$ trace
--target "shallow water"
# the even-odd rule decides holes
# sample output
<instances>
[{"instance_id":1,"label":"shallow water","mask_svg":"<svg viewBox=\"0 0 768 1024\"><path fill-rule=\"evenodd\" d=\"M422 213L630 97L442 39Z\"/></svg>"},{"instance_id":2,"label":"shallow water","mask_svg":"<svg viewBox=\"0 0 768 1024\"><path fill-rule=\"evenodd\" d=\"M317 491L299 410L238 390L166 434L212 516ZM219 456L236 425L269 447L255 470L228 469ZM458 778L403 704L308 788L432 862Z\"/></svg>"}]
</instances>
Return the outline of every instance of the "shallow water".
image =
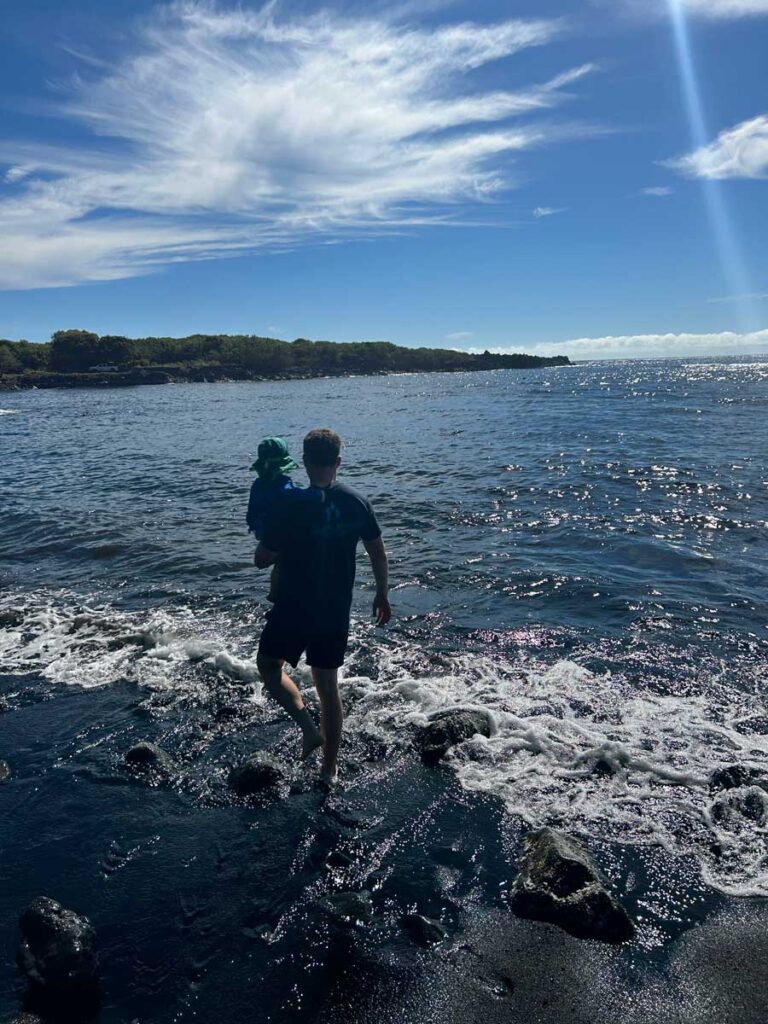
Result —
<instances>
[{"instance_id":1,"label":"shallow water","mask_svg":"<svg viewBox=\"0 0 768 1024\"><path fill-rule=\"evenodd\" d=\"M604 363L541 371L15 393L2 395L0 489L2 750L14 774L0 789L6 822L2 868L14 891L3 903L11 915L41 890L93 914L112 967L108 1020L203 1018L229 968L264 985L264 1019L279 1019L294 991L296 1014L313 1000L301 914L322 891L366 885L375 893L380 947L407 964L396 916L417 905L454 927L470 905L503 903L521 827L550 822L587 836L610 874L627 888L643 921L636 949L654 950L717 904L718 894L768 895L765 815L738 802L708 791L711 769L736 761L768 771L768 713L765 709L768 363L748 361ZM251 457L261 435L281 433L295 452L307 427L331 423L345 438L343 477L373 500L391 552L396 623L384 632L370 625L371 578L361 565L351 651L344 685L349 731L341 807L366 819L325 836L324 821L339 810L304 791L268 808L238 808L224 784L228 764L254 745L291 757L294 738L259 691L253 657L264 604L264 580L254 572L243 520ZM410 730L433 710L458 705L490 708L496 730L456 751L447 772L426 772L410 754ZM119 766L122 751L143 736L160 740L178 763L172 786L150 790L127 781ZM446 869L435 850L442 843L466 847L469 863ZM325 842L347 844L343 872L327 867ZM3 932L9 978L16 928L6 914ZM243 988L226 1020L242 1020ZM277 949L292 967L280 975L273 963Z\"/></svg>"}]
</instances>

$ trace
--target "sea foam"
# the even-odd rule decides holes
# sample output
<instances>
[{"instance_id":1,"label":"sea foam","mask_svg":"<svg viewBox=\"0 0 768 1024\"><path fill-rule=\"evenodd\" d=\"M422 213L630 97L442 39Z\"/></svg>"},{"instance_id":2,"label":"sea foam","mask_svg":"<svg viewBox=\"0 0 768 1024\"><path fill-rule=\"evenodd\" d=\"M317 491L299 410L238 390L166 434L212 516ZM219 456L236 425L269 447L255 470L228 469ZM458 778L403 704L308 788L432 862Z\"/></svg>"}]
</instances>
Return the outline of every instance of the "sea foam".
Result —
<instances>
[{"instance_id":1,"label":"sea foam","mask_svg":"<svg viewBox=\"0 0 768 1024\"><path fill-rule=\"evenodd\" d=\"M633 844L659 844L674 854L695 856L707 884L729 894L768 896L768 797L758 786L711 793L710 776L717 767L738 763L768 776L768 740L755 713L762 684L758 672L710 675L690 694L663 693L657 682L590 671L573 659L548 663L538 657L454 653L434 658L413 641L376 639L375 631L360 624L353 630L350 664L342 684L349 730L404 752L410 749L414 728L427 722L432 713L452 708L483 708L492 715L492 736L474 738L452 752L446 762L465 790L491 794L531 826L549 824L586 835ZM248 700L263 702L255 661L255 634L223 616L209 618L184 607L144 614L79 604L63 593L43 599L31 596L0 608L4 628L0 636L0 672L42 677L50 683L95 687L127 679L152 691L165 690L175 698L211 699L205 673L251 685ZM302 687L310 682L302 669L298 676Z\"/></svg>"}]
</instances>

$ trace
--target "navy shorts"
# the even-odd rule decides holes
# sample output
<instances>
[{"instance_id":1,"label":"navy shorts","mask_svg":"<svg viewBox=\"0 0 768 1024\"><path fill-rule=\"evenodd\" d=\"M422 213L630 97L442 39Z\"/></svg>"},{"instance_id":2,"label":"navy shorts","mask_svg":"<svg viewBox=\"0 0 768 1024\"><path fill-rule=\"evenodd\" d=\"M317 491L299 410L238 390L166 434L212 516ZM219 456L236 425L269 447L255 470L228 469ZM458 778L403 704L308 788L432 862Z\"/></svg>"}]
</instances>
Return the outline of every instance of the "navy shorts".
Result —
<instances>
[{"instance_id":1,"label":"navy shorts","mask_svg":"<svg viewBox=\"0 0 768 1024\"><path fill-rule=\"evenodd\" d=\"M273 611L268 613L267 620L259 642L259 654L269 658L286 660L295 668L304 652L309 666L321 669L337 669L343 664L348 640L348 631L315 633L298 623L276 619Z\"/></svg>"}]
</instances>

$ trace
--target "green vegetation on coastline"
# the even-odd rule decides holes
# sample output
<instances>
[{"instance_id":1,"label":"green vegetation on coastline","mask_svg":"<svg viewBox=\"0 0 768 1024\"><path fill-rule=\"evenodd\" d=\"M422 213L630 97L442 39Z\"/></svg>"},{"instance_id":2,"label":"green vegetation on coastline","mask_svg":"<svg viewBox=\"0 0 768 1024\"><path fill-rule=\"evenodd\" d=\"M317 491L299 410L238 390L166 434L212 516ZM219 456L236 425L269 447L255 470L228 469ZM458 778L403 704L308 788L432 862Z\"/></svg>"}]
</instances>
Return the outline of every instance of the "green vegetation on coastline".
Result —
<instances>
[{"instance_id":1,"label":"green vegetation on coastline","mask_svg":"<svg viewBox=\"0 0 768 1024\"><path fill-rule=\"evenodd\" d=\"M300 339L291 342L249 335L194 335L183 338L128 338L120 336L101 336L82 330L55 331L49 344L0 340L0 389L131 385L190 381L249 380L418 372L464 371L569 365L567 356L543 357L522 354L500 355L487 352L475 354L445 349L401 347L387 342L338 343Z\"/></svg>"}]
</instances>

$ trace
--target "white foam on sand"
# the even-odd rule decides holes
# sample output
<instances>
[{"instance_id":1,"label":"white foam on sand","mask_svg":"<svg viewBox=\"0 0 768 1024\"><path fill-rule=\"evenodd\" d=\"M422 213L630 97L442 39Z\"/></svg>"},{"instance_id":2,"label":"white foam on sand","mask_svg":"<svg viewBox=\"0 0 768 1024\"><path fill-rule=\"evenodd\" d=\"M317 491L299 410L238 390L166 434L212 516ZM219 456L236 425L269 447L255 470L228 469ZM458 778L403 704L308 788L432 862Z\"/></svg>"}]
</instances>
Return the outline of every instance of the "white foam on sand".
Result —
<instances>
[{"instance_id":1,"label":"white foam on sand","mask_svg":"<svg viewBox=\"0 0 768 1024\"><path fill-rule=\"evenodd\" d=\"M597 675L569 660L550 664L525 656L513 659L462 654L436 656L412 643L380 645L362 625L352 643L353 655L342 686L349 729L402 749L410 747L414 726L424 725L434 712L459 707L486 710L494 723L491 738L475 737L454 750L446 760L465 790L493 794L531 825L551 824L583 834L634 844L660 844L672 853L696 856L708 884L728 894L768 896L768 794L756 786L710 793L709 778L714 769L735 763L756 769L768 780L768 736L760 732L763 678L723 674L700 680L695 695L672 696L617 675ZM183 608L143 615L76 603L68 594L0 601L0 671L41 676L52 683L96 687L127 679L147 688L210 699L210 674L255 685L249 699L262 700L255 660L253 622L243 626ZM355 664L375 664L375 674L355 674Z\"/></svg>"},{"instance_id":2,"label":"white foam on sand","mask_svg":"<svg viewBox=\"0 0 768 1024\"><path fill-rule=\"evenodd\" d=\"M696 856L708 885L734 895L768 895L768 795L756 786L711 794L708 779L715 768L736 763L758 769L768 781L768 736L749 730L750 717L761 705L756 677L752 694L742 678L737 690L725 675L707 680L700 696L670 696L639 688L616 676L594 674L568 660L548 666L532 661L512 663L498 657L455 656L447 673L418 672L419 652L405 650L390 655L377 680L356 676L346 682L356 701L348 725L387 742L406 742L407 726L424 725L433 712L455 707L484 709L491 714L494 729L490 738L478 736L456 748L447 759L465 789L499 796L509 811L534 826L548 824L624 843L660 844L672 853Z\"/></svg>"},{"instance_id":3,"label":"white foam on sand","mask_svg":"<svg viewBox=\"0 0 768 1024\"><path fill-rule=\"evenodd\" d=\"M7 603L0 606L8 621L0 633L0 671L22 674L32 672L51 682L91 688L126 680L154 689L172 688L180 692L195 687L194 677L182 670L202 662L230 679L254 684L259 696L260 686L255 661L232 654L212 623L207 629L193 610L185 608L155 612L145 617L96 606L75 605L62 594Z\"/></svg>"}]
</instances>

